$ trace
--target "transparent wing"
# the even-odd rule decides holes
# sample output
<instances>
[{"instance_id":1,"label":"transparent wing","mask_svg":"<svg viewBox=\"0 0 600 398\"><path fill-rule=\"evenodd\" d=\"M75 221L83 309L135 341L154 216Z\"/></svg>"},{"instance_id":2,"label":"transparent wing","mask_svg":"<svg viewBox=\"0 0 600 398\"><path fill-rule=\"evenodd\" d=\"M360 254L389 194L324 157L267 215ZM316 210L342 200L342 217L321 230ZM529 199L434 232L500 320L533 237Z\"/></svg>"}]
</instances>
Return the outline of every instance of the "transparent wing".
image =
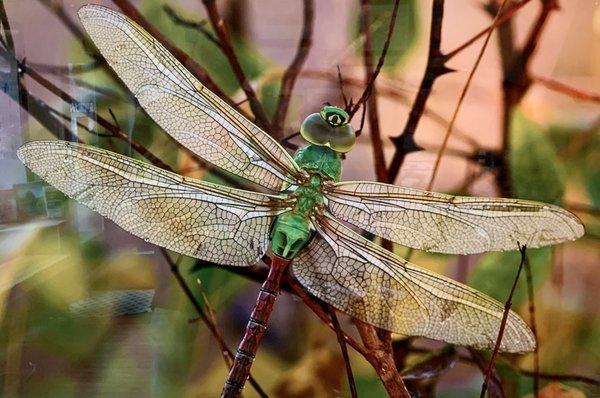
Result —
<instances>
[{"instance_id":1,"label":"transparent wing","mask_svg":"<svg viewBox=\"0 0 600 398\"><path fill-rule=\"evenodd\" d=\"M503 305L491 298L467 286L440 275L430 272L406 261L364 238L328 216L316 221L318 233L310 244L292 263L292 272L297 279L310 293L358 319L387 330L405 335L423 336L456 344L472 346L478 348L493 348L503 315ZM531 351L535 346L535 340L529 328L512 310L509 315L501 347L501 351L514 352Z\"/></svg>"},{"instance_id":2,"label":"transparent wing","mask_svg":"<svg viewBox=\"0 0 600 398\"><path fill-rule=\"evenodd\" d=\"M269 243L269 230L273 218L287 207L283 196L261 194L208 183L178 175L130 158L89 146L62 141L35 141L24 145L17 151L21 161L42 178L65 194L115 222L124 229L150 242L180 253L225 265L252 265L265 253Z\"/></svg>"},{"instance_id":3,"label":"transparent wing","mask_svg":"<svg viewBox=\"0 0 600 398\"><path fill-rule=\"evenodd\" d=\"M454 196L374 182L342 182L329 186L326 196L328 209L336 217L381 237L406 246L429 251L456 254L465 254L505 250L516 250L518 242L531 248L554 244L578 238L585 232L583 226L576 216L557 206L527 200Z\"/></svg>"},{"instance_id":4,"label":"transparent wing","mask_svg":"<svg viewBox=\"0 0 600 398\"><path fill-rule=\"evenodd\" d=\"M89 5L79 9L79 16L84 27L106 60L133 93L147 113L170 135L193 152L215 165L270 189L279 191L294 183L299 171L298 167L290 156L277 142L207 89L157 41L138 25L122 14L101 6Z\"/></svg>"}]
</instances>

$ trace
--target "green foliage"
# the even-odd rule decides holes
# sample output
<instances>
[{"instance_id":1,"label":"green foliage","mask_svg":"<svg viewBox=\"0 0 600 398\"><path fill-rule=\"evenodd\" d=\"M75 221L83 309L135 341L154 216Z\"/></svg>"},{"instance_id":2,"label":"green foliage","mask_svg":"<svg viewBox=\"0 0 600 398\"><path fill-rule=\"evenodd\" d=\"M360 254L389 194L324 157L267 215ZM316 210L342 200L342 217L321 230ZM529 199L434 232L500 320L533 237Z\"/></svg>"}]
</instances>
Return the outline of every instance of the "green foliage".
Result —
<instances>
[{"instance_id":1,"label":"green foliage","mask_svg":"<svg viewBox=\"0 0 600 398\"><path fill-rule=\"evenodd\" d=\"M493 252L485 254L477 265L469 279L468 284L472 287L487 294L501 302L505 302L508 297L510 290L515 278L520 260L520 254L517 250L508 252ZM552 253L550 248L541 248L537 249L527 250L527 254L532 272L534 291L541 287L550 274ZM513 297L513 308L519 308L527 299L527 288L525 274L523 269Z\"/></svg>"},{"instance_id":2,"label":"green foliage","mask_svg":"<svg viewBox=\"0 0 600 398\"><path fill-rule=\"evenodd\" d=\"M566 175L564 167L558 158L554 148L543 128L527 118L518 110L513 110L511 125L509 162L511 182L515 197L558 204L562 201L565 189Z\"/></svg>"},{"instance_id":3,"label":"green foliage","mask_svg":"<svg viewBox=\"0 0 600 398\"><path fill-rule=\"evenodd\" d=\"M395 27L390 44L383 69L392 69L402 63L405 59L410 50L415 43L418 33L418 2L414 0L401 0L399 6ZM374 61L375 63L383 49L388 31L389 21L392 14L394 4L394 0L372 0L371 17L371 27L373 42L373 52ZM355 36L360 40L360 13L357 12ZM362 45L357 48L357 52L362 56Z\"/></svg>"},{"instance_id":4,"label":"green foliage","mask_svg":"<svg viewBox=\"0 0 600 398\"><path fill-rule=\"evenodd\" d=\"M281 87L281 79L277 77L269 79L262 85L258 94L261 102L268 116L272 117L275 112L279 94Z\"/></svg>"}]
</instances>

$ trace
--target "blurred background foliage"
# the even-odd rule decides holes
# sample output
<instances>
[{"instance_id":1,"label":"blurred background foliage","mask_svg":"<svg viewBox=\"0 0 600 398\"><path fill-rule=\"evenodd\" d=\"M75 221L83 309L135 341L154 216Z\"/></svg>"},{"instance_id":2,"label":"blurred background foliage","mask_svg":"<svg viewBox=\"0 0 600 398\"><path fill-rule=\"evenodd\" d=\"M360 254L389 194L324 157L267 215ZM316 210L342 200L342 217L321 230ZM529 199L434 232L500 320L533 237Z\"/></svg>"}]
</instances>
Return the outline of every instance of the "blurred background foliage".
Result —
<instances>
[{"instance_id":1,"label":"blurred background foliage","mask_svg":"<svg viewBox=\"0 0 600 398\"><path fill-rule=\"evenodd\" d=\"M177 286L161 253L67 199L49 204L32 194L20 204L37 213L59 209L60 217L39 217L16 226L3 225L0 231L0 357L4 367L0 377L3 396L218 396L227 369L216 343ZM566 195L600 208L600 130L573 119L543 125L531 119L524 110L515 109L510 120L509 174L515 197L565 205ZM536 296L541 370L600 375L600 325L597 312L584 310L590 301L564 283L572 259L597 257L600 222L596 214L581 214L588 234L583 240L565 247L528 250ZM295 298L284 294L279 301L265 342L253 368L253 376L274 396L292 397L349 395L342 362L335 336ZM114 114L116 123L176 170L186 170L185 174L215 179L194 170L194 163L148 118L114 76L102 67L75 77L102 90L74 89L77 100L95 105L100 115ZM213 267L197 268L193 260L172 254L197 298L214 316L226 340L235 348L254 300L259 285L233 272ZM412 261L441 273L450 274L504 303L519 263L519 252L492 253L464 258L415 252ZM139 1L139 9L162 33L204 67L223 90L237 100L244 98L224 56L207 35L174 22L165 12L166 1ZM225 11L236 53L249 79L253 82L269 116L273 113L279 91L281 65L261 53L247 38L242 2L235 2ZM397 25L384 71L389 80L402 75L406 64L414 59L416 45L424 45L429 26L422 26L421 12L430 12L413 0L402 0ZM472 365L454 361L436 375L438 397L478 396L482 377ZM532 392L531 379L515 371L515 367L532 369L532 354L501 359L498 366L507 396L524 396ZM375 372L362 357L350 351L359 397L385 397L386 393ZM374 54L381 53L393 0L375 0L372 13ZM78 131L84 141L113 151L138 156L123 142ZM358 34L359 12L355 6L348 29L356 63L360 65L362 51ZM513 308L528 320L526 282L522 276L513 299ZM77 63L91 62L79 43L73 41L65 59ZM199 21L197 9L169 3L180 18ZM600 394L599 388L570 381L571 394ZM26 131L29 139L47 138L49 134L33 122ZM416 346L439 349L442 344L418 339ZM408 365L419 364L425 354L409 354ZM344 316L342 326L350 333L354 333L351 322ZM597 270L575 276L597 278ZM257 396L253 389L247 386L245 396ZM80 88L79 80L70 83ZM131 305L123 309L123 300Z\"/></svg>"}]
</instances>

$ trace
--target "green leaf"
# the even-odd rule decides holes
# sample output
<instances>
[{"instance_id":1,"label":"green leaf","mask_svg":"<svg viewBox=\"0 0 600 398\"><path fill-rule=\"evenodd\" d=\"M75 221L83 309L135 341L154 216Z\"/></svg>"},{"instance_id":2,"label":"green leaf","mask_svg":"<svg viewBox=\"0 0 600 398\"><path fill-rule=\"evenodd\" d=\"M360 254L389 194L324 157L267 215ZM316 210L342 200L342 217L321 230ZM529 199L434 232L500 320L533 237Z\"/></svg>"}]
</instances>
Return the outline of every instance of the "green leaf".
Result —
<instances>
[{"instance_id":1,"label":"green leaf","mask_svg":"<svg viewBox=\"0 0 600 398\"><path fill-rule=\"evenodd\" d=\"M400 0L399 7L395 27L385 61L384 69L391 69L399 64L404 60L416 41L418 30L418 8L416 0ZM373 0L371 8L371 18L370 18L373 43L373 58L375 63L382 52L387 35L389 23L391 18L394 4L394 0ZM356 19L357 20L355 37L360 38L360 13L358 13ZM357 48L357 52L362 56L362 45Z\"/></svg>"},{"instance_id":2,"label":"green leaf","mask_svg":"<svg viewBox=\"0 0 600 398\"><path fill-rule=\"evenodd\" d=\"M566 174L564 167L559 161L555 150L548 137L539 125L526 118L519 110L515 110L512 115L510 141L509 163L511 183L514 190L514 196L521 198L559 204L562 200L565 189Z\"/></svg>"},{"instance_id":3,"label":"green leaf","mask_svg":"<svg viewBox=\"0 0 600 398\"><path fill-rule=\"evenodd\" d=\"M476 289L489 295L502 303L506 301L515 278L520 260L520 254L517 250L508 252L494 252L485 254L477 265L469 279L468 285ZM527 254L532 272L534 291L541 287L550 274L552 253L550 248L535 249L527 250ZM519 308L527 299L527 289L525 272L523 269L512 300L513 308Z\"/></svg>"}]
</instances>

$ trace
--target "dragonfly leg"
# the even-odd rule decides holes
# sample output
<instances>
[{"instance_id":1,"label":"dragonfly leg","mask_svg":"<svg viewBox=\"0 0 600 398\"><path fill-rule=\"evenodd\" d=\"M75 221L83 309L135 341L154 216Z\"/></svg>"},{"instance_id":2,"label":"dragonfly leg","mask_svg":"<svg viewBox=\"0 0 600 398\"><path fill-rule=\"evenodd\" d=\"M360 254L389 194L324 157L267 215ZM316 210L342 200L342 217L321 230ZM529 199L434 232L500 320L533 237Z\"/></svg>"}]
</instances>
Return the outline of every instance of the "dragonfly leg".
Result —
<instances>
[{"instance_id":1,"label":"dragonfly leg","mask_svg":"<svg viewBox=\"0 0 600 398\"><path fill-rule=\"evenodd\" d=\"M270 258L270 269L267 278L261 287L256 303L246 327L244 335L240 343L236 353L235 358L222 391L221 398L228 398L239 397L246 381L249 376L251 367L265 331L276 299L280 291L280 284L282 275L289 264L291 260L272 254Z\"/></svg>"}]
</instances>

